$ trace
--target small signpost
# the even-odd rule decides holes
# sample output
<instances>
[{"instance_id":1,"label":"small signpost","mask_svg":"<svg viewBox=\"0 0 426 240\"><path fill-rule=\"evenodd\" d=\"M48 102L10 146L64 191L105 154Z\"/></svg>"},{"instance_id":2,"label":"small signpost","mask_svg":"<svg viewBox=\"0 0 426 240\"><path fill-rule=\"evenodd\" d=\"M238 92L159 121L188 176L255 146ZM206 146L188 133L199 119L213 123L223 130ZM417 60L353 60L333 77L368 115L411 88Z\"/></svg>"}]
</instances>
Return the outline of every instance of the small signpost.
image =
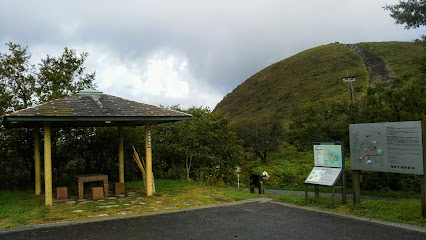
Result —
<instances>
[{"instance_id":1,"label":"small signpost","mask_svg":"<svg viewBox=\"0 0 426 240\"><path fill-rule=\"evenodd\" d=\"M305 181L305 197L308 198L308 184L315 185L315 196L319 198L319 186L325 186L332 187L332 200L334 206L335 198L335 189L342 188L342 202L346 204L346 179L344 167L345 166L343 150L343 144L340 142L317 142L313 144L314 156L314 160L315 166ZM337 181L340 176L342 176L342 186L336 186Z\"/></svg>"}]
</instances>

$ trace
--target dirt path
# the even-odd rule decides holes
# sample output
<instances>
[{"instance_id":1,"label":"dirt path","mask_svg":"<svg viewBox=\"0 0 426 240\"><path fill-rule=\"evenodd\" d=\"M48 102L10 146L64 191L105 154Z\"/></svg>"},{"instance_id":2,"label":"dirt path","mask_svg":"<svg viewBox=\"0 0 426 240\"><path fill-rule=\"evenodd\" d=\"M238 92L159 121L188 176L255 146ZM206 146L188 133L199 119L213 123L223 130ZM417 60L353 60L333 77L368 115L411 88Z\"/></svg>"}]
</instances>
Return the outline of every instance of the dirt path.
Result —
<instances>
[{"instance_id":1,"label":"dirt path","mask_svg":"<svg viewBox=\"0 0 426 240\"><path fill-rule=\"evenodd\" d=\"M375 53L371 48L365 45L361 44L346 44L344 45L358 53L361 57L367 70L369 73L369 83L389 82L393 73L389 66L383 58Z\"/></svg>"}]
</instances>

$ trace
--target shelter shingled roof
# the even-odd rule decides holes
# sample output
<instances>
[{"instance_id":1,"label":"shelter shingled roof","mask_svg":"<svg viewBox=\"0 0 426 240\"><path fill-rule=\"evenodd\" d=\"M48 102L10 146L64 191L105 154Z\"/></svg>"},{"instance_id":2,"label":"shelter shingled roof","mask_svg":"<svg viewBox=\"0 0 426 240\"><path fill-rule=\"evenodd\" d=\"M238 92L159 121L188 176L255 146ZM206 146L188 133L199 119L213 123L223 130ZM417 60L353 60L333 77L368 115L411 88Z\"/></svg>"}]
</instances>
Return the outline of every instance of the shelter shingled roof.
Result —
<instances>
[{"instance_id":1,"label":"shelter shingled roof","mask_svg":"<svg viewBox=\"0 0 426 240\"><path fill-rule=\"evenodd\" d=\"M148 122L152 124L177 121L190 119L192 115L169 109L137 102L110 95L91 89L87 89L73 95L48 102L9 114L3 117L3 125L8 128L23 127L37 127L47 123L54 127L61 127L72 126L76 127L93 126L118 126L116 125L131 126L144 125Z\"/></svg>"}]
</instances>

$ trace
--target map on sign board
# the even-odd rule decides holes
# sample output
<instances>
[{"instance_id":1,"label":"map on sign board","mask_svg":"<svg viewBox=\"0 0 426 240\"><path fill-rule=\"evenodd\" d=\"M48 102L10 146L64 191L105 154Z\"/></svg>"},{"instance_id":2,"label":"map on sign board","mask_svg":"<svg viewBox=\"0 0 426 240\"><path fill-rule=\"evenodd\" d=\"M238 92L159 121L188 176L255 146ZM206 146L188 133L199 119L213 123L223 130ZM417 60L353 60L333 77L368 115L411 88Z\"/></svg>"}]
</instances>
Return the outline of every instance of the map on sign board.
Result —
<instances>
[{"instance_id":1,"label":"map on sign board","mask_svg":"<svg viewBox=\"0 0 426 240\"><path fill-rule=\"evenodd\" d=\"M314 143L313 147L314 151L314 160L315 166L332 167L338 167L342 168L342 148L341 143Z\"/></svg>"},{"instance_id":2,"label":"map on sign board","mask_svg":"<svg viewBox=\"0 0 426 240\"><path fill-rule=\"evenodd\" d=\"M341 168L336 168L318 167L314 167L313 169L305 181L305 183L315 184L329 186L333 186L340 175L342 170Z\"/></svg>"},{"instance_id":3,"label":"map on sign board","mask_svg":"<svg viewBox=\"0 0 426 240\"><path fill-rule=\"evenodd\" d=\"M422 127L420 121L412 121L408 122L371 123L365 124L350 124L350 140L351 168L354 170L361 170L400 173L423 175L423 158Z\"/></svg>"}]
</instances>

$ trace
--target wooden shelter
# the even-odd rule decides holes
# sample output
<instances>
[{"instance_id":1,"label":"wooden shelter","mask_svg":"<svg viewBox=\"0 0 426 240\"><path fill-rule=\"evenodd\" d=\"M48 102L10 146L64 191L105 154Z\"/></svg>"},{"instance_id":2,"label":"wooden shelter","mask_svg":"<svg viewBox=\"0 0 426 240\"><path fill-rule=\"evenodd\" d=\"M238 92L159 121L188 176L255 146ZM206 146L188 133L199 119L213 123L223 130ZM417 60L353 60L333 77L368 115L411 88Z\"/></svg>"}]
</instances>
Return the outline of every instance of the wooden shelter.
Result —
<instances>
[{"instance_id":1,"label":"wooden shelter","mask_svg":"<svg viewBox=\"0 0 426 240\"><path fill-rule=\"evenodd\" d=\"M129 100L105 94L99 91L91 89L85 89L76 94L48 102L12 113L3 117L3 126L7 128L17 128L22 127L34 129L35 186L35 194L41 195L40 155L39 148L38 128L43 128L44 132L44 169L45 191L45 204L51 206L52 202L51 127L108 127L115 126L118 128L119 142L118 146L119 164L119 182L124 183L124 170L123 131L123 126L145 126L146 167L147 179L147 196L152 196L152 166L151 143L151 126L157 124L191 119L191 115L181 112Z\"/></svg>"}]
</instances>

